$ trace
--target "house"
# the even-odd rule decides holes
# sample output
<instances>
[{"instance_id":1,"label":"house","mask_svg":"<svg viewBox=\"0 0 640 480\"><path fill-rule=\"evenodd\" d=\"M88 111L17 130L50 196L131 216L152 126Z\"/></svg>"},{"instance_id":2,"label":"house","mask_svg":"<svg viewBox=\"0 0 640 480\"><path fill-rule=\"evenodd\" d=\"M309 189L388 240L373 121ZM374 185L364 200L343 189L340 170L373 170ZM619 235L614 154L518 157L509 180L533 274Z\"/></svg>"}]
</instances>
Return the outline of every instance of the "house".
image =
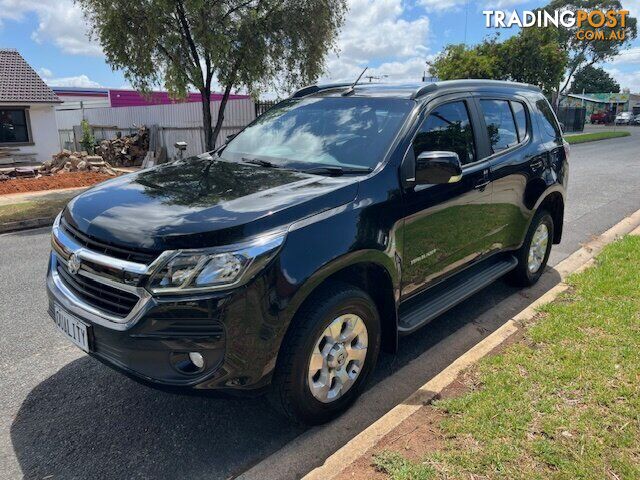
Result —
<instances>
[{"instance_id":1,"label":"house","mask_svg":"<svg viewBox=\"0 0 640 480\"><path fill-rule=\"evenodd\" d=\"M601 93L579 94L568 94L561 98L560 106L571 107L585 107L587 119L593 113L605 112L610 114L611 118L617 114L626 111L631 111L635 114L640 112L640 95L625 92L621 93Z\"/></svg>"},{"instance_id":2,"label":"house","mask_svg":"<svg viewBox=\"0 0 640 480\"><path fill-rule=\"evenodd\" d=\"M62 102L33 69L15 49L0 49L0 150L5 152L0 158L0 162L41 162L50 158L60 148L54 107Z\"/></svg>"}]
</instances>

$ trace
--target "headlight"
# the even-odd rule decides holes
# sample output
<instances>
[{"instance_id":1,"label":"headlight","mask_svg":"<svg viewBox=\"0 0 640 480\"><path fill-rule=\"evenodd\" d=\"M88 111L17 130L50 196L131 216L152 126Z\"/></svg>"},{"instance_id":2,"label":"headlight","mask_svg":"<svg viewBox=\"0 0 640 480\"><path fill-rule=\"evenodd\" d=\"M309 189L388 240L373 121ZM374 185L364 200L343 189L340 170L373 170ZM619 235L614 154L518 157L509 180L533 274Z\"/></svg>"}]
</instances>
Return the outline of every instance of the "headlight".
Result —
<instances>
[{"instance_id":1,"label":"headlight","mask_svg":"<svg viewBox=\"0 0 640 480\"><path fill-rule=\"evenodd\" d=\"M148 288L151 292L159 294L166 293L191 293L221 289L241 285L247 281L273 258L284 241L285 233L264 236L246 243L205 250L184 250L165 252L160 263L149 279Z\"/></svg>"}]
</instances>

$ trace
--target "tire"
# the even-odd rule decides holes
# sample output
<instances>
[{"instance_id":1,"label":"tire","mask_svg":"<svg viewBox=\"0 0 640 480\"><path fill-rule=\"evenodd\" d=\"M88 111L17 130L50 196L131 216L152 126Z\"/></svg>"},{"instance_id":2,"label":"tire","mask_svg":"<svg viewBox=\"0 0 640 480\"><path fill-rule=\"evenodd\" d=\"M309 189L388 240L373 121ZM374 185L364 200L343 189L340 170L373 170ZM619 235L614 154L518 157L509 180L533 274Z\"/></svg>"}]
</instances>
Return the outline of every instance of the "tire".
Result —
<instances>
[{"instance_id":1,"label":"tire","mask_svg":"<svg viewBox=\"0 0 640 480\"><path fill-rule=\"evenodd\" d=\"M374 369L380 348L380 320L376 305L367 293L347 283L336 282L323 289L306 302L296 314L282 344L268 397L272 405L287 417L297 422L312 425L322 424L338 416L347 410L360 395L370 374ZM343 328L337 337L347 340L334 342L334 337L326 334L331 324L334 332L341 323ZM312 354L317 362L321 358L322 368L313 372ZM348 329L356 325L360 333L352 340L347 339L356 331ZM335 385L331 388L322 388L322 385ZM360 359L355 359L356 354L364 359L362 364ZM331 370L337 379L331 380ZM361 350L366 343L366 354ZM367 331L362 334L362 324ZM319 400L316 395L322 397L325 401ZM323 356L327 350L330 354Z\"/></svg>"},{"instance_id":2,"label":"tire","mask_svg":"<svg viewBox=\"0 0 640 480\"><path fill-rule=\"evenodd\" d=\"M547 210L539 210L534 216L531 222L522 246L516 253L516 257L518 261L517 267L511 271L507 278L509 282L515 285L524 287L533 285L537 282L544 271L549 257L553 241L554 231L554 226L552 217ZM546 227L547 239L543 254L533 255L542 261L536 261L530 266L529 257L536 232L542 224ZM539 266L532 270L537 265Z\"/></svg>"}]
</instances>

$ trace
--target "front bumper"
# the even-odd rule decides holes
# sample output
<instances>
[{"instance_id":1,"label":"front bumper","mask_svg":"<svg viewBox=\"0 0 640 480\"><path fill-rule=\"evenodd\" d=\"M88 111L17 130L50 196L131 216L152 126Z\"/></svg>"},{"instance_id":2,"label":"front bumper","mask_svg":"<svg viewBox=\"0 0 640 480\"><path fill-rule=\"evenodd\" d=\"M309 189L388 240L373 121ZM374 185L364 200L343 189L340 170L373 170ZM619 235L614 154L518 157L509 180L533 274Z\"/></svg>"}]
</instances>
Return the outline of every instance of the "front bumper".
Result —
<instances>
[{"instance_id":1,"label":"front bumper","mask_svg":"<svg viewBox=\"0 0 640 480\"><path fill-rule=\"evenodd\" d=\"M281 334L277 317L272 317L265 302L266 275L262 275L246 286L233 290L190 297L179 296L169 297L143 296L138 302L124 323L112 322L77 298L57 272L58 264L65 262L55 251L51 254L47 278L47 287L49 298L49 313L53 317L55 303L89 326L90 354L106 364L138 380L158 387L183 387L195 389L260 389L269 383ZM189 351L203 354L205 362L204 368L196 372L186 372L179 369L180 361Z\"/></svg>"}]
</instances>

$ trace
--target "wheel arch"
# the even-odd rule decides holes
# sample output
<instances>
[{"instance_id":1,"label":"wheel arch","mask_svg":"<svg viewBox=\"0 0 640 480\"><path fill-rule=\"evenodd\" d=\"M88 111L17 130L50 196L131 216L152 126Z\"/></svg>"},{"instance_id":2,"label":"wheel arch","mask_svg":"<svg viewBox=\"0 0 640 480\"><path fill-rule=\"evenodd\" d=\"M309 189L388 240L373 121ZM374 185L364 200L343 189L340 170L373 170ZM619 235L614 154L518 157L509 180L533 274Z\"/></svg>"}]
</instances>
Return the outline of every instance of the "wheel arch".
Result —
<instances>
[{"instance_id":1,"label":"wheel arch","mask_svg":"<svg viewBox=\"0 0 640 480\"><path fill-rule=\"evenodd\" d=\"M565 205L563 193L558 189L553 189L545 193L538 201L534 210L537 211L543 209L549 212L553 219L554 227L553 244L559 244L561 241L563 229L564 213L564 207Z\"/></svg>"},{"instance_id":2,"label":"wheel arch","mask_svg":"<svg viewBox=\"0 0 640 480\"><path fill-rule=\"evenodd\" d=\"M379 313L381 326L381 347L388 352L395 352L397 348L397 300L399 293L399 276L387 264L390 258L379 252L383 259L374 259L377 255L370 252L348 260L339 259L324 267L305 282L291 300L289 304L291 322L287 327L288 331L296 320L296 314L302 308L304 304L323 292L328 285L335 282L344 282L359 288L368 293L375 303Z\"/></svg>"}]
</instances>

